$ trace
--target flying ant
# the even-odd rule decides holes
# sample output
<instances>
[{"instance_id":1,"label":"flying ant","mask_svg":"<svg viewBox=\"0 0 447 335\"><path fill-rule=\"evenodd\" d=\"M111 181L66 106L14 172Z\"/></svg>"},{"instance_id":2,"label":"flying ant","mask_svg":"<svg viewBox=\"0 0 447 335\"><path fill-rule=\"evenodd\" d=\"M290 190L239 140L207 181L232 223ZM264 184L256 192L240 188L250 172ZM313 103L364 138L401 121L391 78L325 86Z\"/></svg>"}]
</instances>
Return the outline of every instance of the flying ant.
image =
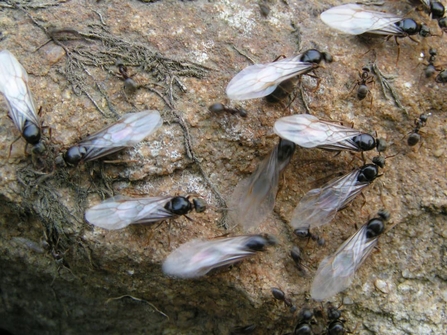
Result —
<instances>
[{"instance_id":1,"label":"flying ant","mask_svg":"<svg viewBox=\"0 0 447 335\"><path fill-rule=\"evenodd\" d=\"M278 57L274 62L265 64L255 64L246 68L241 71L231 80L227 86L226 91L227 96L233 100L244 100L265 97L271 95L276 96L275 91L279 88L281 97L286 96L279 86L282 83L292 78L307 74L319 67L322 61L329 63L333 61L332 56L325 52L321 52L315 49L309 49L303 53L293 57L278 59L283 56Z\"/></svg>"}]
</instances>

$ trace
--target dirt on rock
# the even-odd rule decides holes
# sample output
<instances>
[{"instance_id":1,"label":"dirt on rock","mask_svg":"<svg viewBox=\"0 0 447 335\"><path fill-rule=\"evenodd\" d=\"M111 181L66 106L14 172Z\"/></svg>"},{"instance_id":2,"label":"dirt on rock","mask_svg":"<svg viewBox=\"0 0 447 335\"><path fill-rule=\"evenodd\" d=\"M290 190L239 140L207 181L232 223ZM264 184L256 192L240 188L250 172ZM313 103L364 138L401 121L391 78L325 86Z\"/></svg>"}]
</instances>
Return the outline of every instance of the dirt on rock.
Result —
<instances>
[{"instance_id":1,"label":"dirt on rock","mask_svg":"<svg viewBox=\"0 0 447 335\"><path fill-rule=\"evenodd\" d=\"M371 10L388 11L427 23L435 36L399 39L365 38L338 33L321 22L319 14L340 1L239 1L35 0L0 1L0 49L12 52L29 74L29 84L36 106L41 107L47 153L39 157L24 153L24 139L9 145L20 135L10 119L4 98L0 98L0 210L3 214L0 219L0 328L16 334L230 334L234 328L256 324L253 334L285 334L294 331L302 306L316 308L316 328L324 334L327 324L319 303L312 301L309 292L313 277L321 260L332 253L383 207L390 212L393 228L380 237L378 247L360 267L350 288L330 299L335 306L341 306L345 327L358 334L442 334L447 331L446 313L447 291L447 235L445 227L447 210L446 133L447 85L425 77L430 48L437 49L436 67L447 67L446 37L429 15L406 2L364 2ZM323 119L340 122L385 139L389 143L382 175L346 208L339 212L332 223L315 231L327 242L323 245L295 236L289 224L295 206L307 191L364 164L359 154L298 148L281 177L274 210L256 232L274 235L279 244L232 267L196 280L173 279L162 274L161 265L170 252L191 239L244 234L227 216L227 202L238 182L250 175L278 142L272 126L279 117L306 112ZM330 53L335 61L316 70L316 77L304 76L292 94L296 98L274 105L262 99L230 101L224 92L228 82L241 70L254 63L269 63L280 55L293 56L312 47ZM117 193L128 196L199 195L209 204L206 213L190 213L191 221L183 217L154 226L132 225L122 230L110 231L89 225L84 219L84 210ZM55 166L56 157L79 140L116 121L121 115L147 109L160 111L164 121L162 128L138 145L106 158L116 163L96 161L73 168ZM356 98L357 83L363 66L373 66L374 81L368 84L371 94L361 101ZM431 113L417 146L408 147L406 138L415 127L414 121L423 113ZM308 276L301 276L289 254L295 244L301 248ZM208 107L216 102L246 110L248 115L209 112ZM117 64L124 64L131 79L139 86L134 92L125 89ZM297 308L295 312L272 296L271 287L281 288ZM368 164L378 152L369 152L364 154Z\"/></svg>"}]
</instances>

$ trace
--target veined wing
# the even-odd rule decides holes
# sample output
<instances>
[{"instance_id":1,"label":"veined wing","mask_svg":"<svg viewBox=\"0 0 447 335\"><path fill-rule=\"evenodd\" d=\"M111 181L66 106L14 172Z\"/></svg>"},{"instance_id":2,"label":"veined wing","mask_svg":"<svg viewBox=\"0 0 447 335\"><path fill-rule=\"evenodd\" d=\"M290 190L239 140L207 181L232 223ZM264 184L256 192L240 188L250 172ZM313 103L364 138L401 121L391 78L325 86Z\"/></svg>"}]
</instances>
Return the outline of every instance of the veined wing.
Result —
<instances>
[{"instance_id":1,"label":"veined wing","mask_svg":"<svg viewBox=\"0 0 447 335\"><path fill-rule=\"evenodd\" d=\"M117 196L106 200L101 203L86 210L85 215L86 222L105 229L112 230L121 229L131 224L149 224L173 217L174 214L164 208L165 204L173 197L128 198L130 197Z\"/></svg>"},{"instance_id":2,"label":"veined wing","mask_svg":"<svg viewBox=\"0 0 447 335\"><path fill-rule=\"evenodd\" d=\"M268 95L273 92L280 83L290 78L309 72L316 65L313 63L300 61L301 54L295 57L282 59L268 64L255 64L244 69L240 72L231 80L226 89L226 93L229 98L235 100L242 100L260 98Z\"/></svg>"},{"instance_id":3,"label":"veined wing","mask_svg":"<svg viewBox=\"0 0 447 335\"><path fill-rule=\"evenodd\" d=\"M83 159L84 162L96 159L120 150L126 147L130 147L135 145L154 132L161 126L163 121L158 111L152 110L148 110L137 113L130 113L125 115L115 123L103 129L81 141L78 145L86 148L87 152Z\"/></svg>"},{"instance_id":4,"label":"veined wing","mask_svg":"<svg viewBox=\"0 0 447 335\"><path fill-rule=\"evenodd\" d=\"M398 35L406 34L404 30L393 23L383 27L382 28L369 31L366 33L375 34L388 36L391 35Z\"/></svg>"},{"instance_id":5,"label":"veined wing","mask_svg":"<svg viewBox=\"0 0 447 335\"><path fill-rule=\"evenodd\" d=\"M304 148L312 148L317 147L330 150L352 150L359 151L358 147L350 140L356 136L362 134L360 131L334 123L320 121L317 117L307 114L297 114L278 119L274 125L274 132L279 136L295 143Z\"/></svg>"},{"instance_id":6,"label":"veined wing","mask_svg":"<svg viewBox=\"0 0 447 335\"><path fill-rule=\"evenodd\" d=\"M280 170L278 160L278 144L268 156L260 164L252 175L240 181L233 192L229 200L229 205L230 209L229 214L235 222L240 224L246 231L262 223L268 215L273 211L276 195L278 188Z\"/></svg>"},{"instance_id":7,"label":"veined wing","mask_svg":"<svg viewBox=\"0 0 447 335\"><path fill-rule=\"evenodd\" d=\"M420 0L424 6L428 9L432 8L431 7L431 0Z\"/></svg>"},{"instance_id":8,"label":"veined wing","mask_svg":"<svg viewBox=\"0 0 447 335\"><path fill-rule=\"evenodd\" d=\"M294 229L305 230L311 228L315 228L330 223L333 219L338 211L357 196L363 188L370 184L367 182L358 182L357 179L361 169L357 169L344 176L332 180L320 188L314 189L305 194L298 204L293 213L292 219L290 223Z\"/></svg>"},{"instance_id":9,"label":"veined wing","mask_svg":"<svg viewBox=\"0 0 447 335\"><path fill-rule=\"evenodd\" d=\"M251 236L247 235L220 239L208 240L196 239L183 244L171 253L164 262L162 267L163 271L166 275L183 278L196 278L204 275L213 269L232 264L255 254L255 252L246 247Z\"/></svg>"},{"instance_id":10,"label":"veined wing","mask_svg":"<svg viewBox=\"0 0 447 335\"><path fill-rule=\"evenodd\" d=\"M10 115L16 127L22 132L26 121L28 120L40 128L41 126L39 118L36 112L32 96L28 86L28 76L26 71L14 56L14 55L7 50L0 51L0 93L4 95L8 105Z\"/></svg>"},{"instance_id":11,"label":"veined wing","mask_svg":"<svg viewBox=\"0 0 447 335\"><path fill-rule=\"evenodd\" d=\"M370 32L378 31L403 19L402 18L393 14L367 10L356 4L347 4L339 6L333 7L326 11L321 13L320 17L323 22L330 27L352 35L357 35Z\"/></svg>"},{"instance_id":12,"label":"veined wing","mask_svg":"<svg viewBox=\"0 0 447 335\"><path fill-rule=\"evenodd\" d=\"M311 294L312 298L318 301L326 300L336 294L344 290L349 286L356 271L377 244L378 236L370 239L366 237L367 225L364 225L351 237L341 245L334 255L325 258L320 264L311 287Z\"/></svg>"}]
</instances>

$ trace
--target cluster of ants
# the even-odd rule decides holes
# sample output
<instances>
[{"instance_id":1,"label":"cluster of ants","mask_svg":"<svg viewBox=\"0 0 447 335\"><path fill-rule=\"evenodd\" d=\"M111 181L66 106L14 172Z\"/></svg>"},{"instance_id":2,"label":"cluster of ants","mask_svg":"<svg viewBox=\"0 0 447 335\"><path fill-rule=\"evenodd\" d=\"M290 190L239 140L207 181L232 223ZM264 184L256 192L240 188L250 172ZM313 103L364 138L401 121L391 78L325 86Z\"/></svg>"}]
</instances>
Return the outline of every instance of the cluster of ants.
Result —
<instances>
[{"instance_id":1,"label":"cluster of ants","mask_svg":"<svg viewBox=\"0 0 447 335\"><path fill-rule=\"evenodd\" d=\"M284 333L284 335L304 335L319 334L323 333L329 335L341 335L346 334L347 330L344 324L345 322L341 315L341 311L330 303L327 303L325 314L323 307L312 309L306 306L301 309L298 315L297 322L293 332ZM256 329L256 325L252 324L244 326L236 326L230 331L230 335L245 335L253 333ZM271 290L275 299L282 301L293 310L297 310L295 306L291 305L290 299L285 295L283 291L277 288L272 288Z\"/></svg>"}]
</instances>

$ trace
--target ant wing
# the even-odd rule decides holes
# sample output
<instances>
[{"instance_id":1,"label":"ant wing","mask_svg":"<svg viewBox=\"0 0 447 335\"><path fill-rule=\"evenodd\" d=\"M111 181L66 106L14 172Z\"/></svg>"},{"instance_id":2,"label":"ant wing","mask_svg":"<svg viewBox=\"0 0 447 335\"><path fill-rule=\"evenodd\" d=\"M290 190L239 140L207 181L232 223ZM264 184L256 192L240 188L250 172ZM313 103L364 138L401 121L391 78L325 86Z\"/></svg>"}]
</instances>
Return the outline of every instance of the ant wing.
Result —
<instances>
[{"instance_id":1,"label":"ant wing","mask_svg":"<svg viewBox=\"0 0 447 335\"><path fill-rule=\"evenodd\" d=\"M85 215L86 221L91 224L109 230L115 230L124 228L131 224L151 224L166 219L172 218L174 214L164 208L165 204L173 197L159 197L137 198L132 198L121 196L117 196L104 201L86 210Z\"/></svg>"},{"instance_id":2,"label":"ant wing","mask_svg":"<svg viewBox=\"0 0 447 335\"><path fill-rule=\"evenodd\" d=\"M7 50L0 51L0 93L3 94L6 100L11 117L16 127L23 133L24 125L27 120L34 124L40 129L41 124L35 108L32 96L28 86L28 76L26 71L14 56L14 55Z\"/></svg>"},{"instance_id":3,"label":"ant wing","mask_svg":"<svg viewBox=\"0 0 447 335\"><path fill-rule=\"evenodd\" d=\"M164 273L169 276L184 278L197 278L205 275L213 269L219 268L223 266L233 264L247 257L254 255L256 252L247 248L247 244L253 236L247 235L220 239L208 240L196 239L183 244L169 255L164 262L162 268Z\"/></svg>"},{"instance_id":4,"label":"ant wing","mask_svg":"<svg viewBox=\"0 0 447 335\"><path fill-rule=\"evenodd\" d=\"M310 228L315 228L330 223L333 219L338 211L357 196L361 192L363 188L370 184L366 182L359 183L357 179L361 169L357 169L344 176L332 180L320 188L314 189L305 194L298 204L293 213L292 219L290 223L294 230L307 230Z\"/></svg>"},{"instance_id":5,"label":"ant wing","mask_svg":"<svg viewBox=\"0 0 447 335\"><path fill-rule=\"evenodd\" d=\"M137 144L154 132L161 126L163 121L158 111L152 111L148 110L137 113L130 113L125 115L115 123L103 129L81 141L78 145L86 148L87 152L83 158L84 162L94 160L118 151L126 147L130 147Z\"/></svg>"},{"instance_id":6,"label":"ant wing","mask_svg":"<svg viewBox=\"0 0 447 335\"><path fill-rule=\"evenodd\" d=\"M391 25L403 19L393 14L367 10L356 4L346 4L339 6L333 7L326 11L321 13L320 17L323 22L330 27L351 35L357 35L365 33L371 33L388 34L384 32L381 33L386 27Z\"/></svg>"},{"instance_id":7,"label":"ant wing","mask_svg":"<svg viewBox=\"0 0 447 335\"><path fill-rule=\"evenodd\" d=\"M371 252L377 244L378 237L368 239L366 235L368 225L364 225L350 238L341 245L334 255L325 258L320 264L311 287L311 295L314 300L320 301L325 300L342 291L350 285L355 272Z\"/></svg>"},{"instance_id":8,"label":"ant wing","mask_svg":"<svg viewBox=\"0 0 447 335\"><path fill-rule=\"evenodd\" d=\"M260 164L252 175L242 180L238 183L231 196L229 201L230 215L235 222L242 225L245 231L255 227L262 223L265 219L273 210L277 192L280 172L287 166L293 154L295 148L294 144L289 142L288 144L278 144Z\"/></svg>"},{"instance_id":9,"label":"ant wing","mask_svg":"<svg viewBox=\"0 0 447 335\"><path fill-rule=\"evenodd\" d=\"M279 136L295 143L304 148L313 148L317 147L322 149L333 150L348 150L359 151L358 147L352 140L352 138L363 133L358 130L340 125L336 123L321 121L314 116L307 114L298 114L281 118L276 121L274 125L274 132Z\"/></svg>"},{"instance_id":10,"label":"ant wing","mask_svg":"<svg viewBox=\"0 0 447 335\"><path fill-rule=\"evenodd\" d=\"M226 89L226 93L229 98L235 100L244 100L264 97L272 93L281 82L291 78L308 72L313 68L315 64L308 62L300 62L301 55L295 56L295 57L282 59L268 64L255 64L244 69L240 72L231 80Z\"/></svg>"}]
</instances>

